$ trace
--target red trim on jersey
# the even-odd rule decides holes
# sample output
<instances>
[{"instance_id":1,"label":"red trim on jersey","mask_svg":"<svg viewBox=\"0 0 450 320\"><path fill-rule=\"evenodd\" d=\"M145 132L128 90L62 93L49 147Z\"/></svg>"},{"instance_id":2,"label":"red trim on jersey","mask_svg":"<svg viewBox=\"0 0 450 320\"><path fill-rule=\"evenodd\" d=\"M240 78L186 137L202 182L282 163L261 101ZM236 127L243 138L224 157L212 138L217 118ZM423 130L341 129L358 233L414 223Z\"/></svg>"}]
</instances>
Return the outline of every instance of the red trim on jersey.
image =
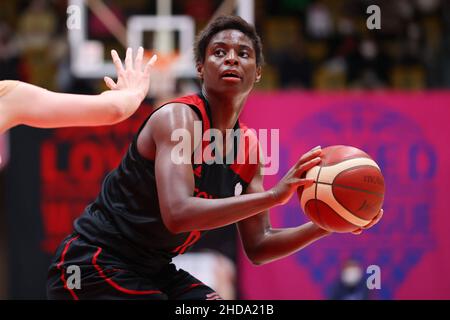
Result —
<instances>
[{"instance_id":1,"label":"red trim on jersey","mask_svg":"<svg viewBox=\"0 0 450 320\"><path fill-rule=\"evenodd\" d=\"M178 98L177 98L169 102L170 103L179 103L186 104L191 106L195 106L200 112L202 116L203 126L203 131L210 129L210 124L211 126L209 119L204 102L198 95L188 95L190 96L186 96Z\"/></svg>"},{"instance_id":2,"label":"red trim on jersey","mask_svg":"<svg viewBox=\"0 0 450 320\"><path fill-rule=\"evenodd\" d=\"M128 294L135 295L139 295L154 294L161 293L161 291L155 290L134 290L125 288L121 286L115 282L111 279L107 277L102 269L97 263L97 259L102 250L99 246L97 251L94 255L92 261L92 263L103 279L114 288L119 291Z\"/></svg>"},{"instance_id":3,"label":"red trim on jersey","mask_svg":"<svg viewBox=\"0 0 450 320\"><path fill-rule=\"evenodd\" d=\"M201 286L205 286L205 284L200 282L201 283L195 283L191 284L186 288L183 290L179 292L178 292L175 296L171 297L176 299L176 298L184 294L197 287Z\"/></svg>"},{"instance_id":4,"label":"red trim on jersey","mask_svg":"<svg viewBox=\"0 0 450 320\"><path fill-rule=\"evenodd\" d=\"M201 177L201 173L202 167L201 165L198 165L193 171L195 175L196 176L200 178Z\"/></svg>"},{"instance_id":5,"label":"red trim on jersey","mask_svg":"<svg viewBox=\"0 0 450 320\"><path fill-rule=\"evenodd\" d=\"M254 176L258 167L259 159L259 143L257 137L253 131L249 129L244 124L240 123L240 129L242 133L239 138L239 148L236 159L234 163L230 165L230 168L237 174L247 183L250 183ZM245 159L245 162L240 160Z\"/></svg>"},{"instance_id":6,"label":"red trim on jersey","mask_svg":"<svg viewBox=\"0 0 450 320\"><path fill-rule=\"evenodd\" d=\"M194 95L190 95L177 98L165 104L172 103L179 103L184 104L195 107L200 113L202 118L202 137L204 133L211 128L211 124L208 115L204 101L197 95L195 93ZM209 144L209 141L202 141L202 147L200 155L203 163L203 154Z\"/></svg>"},{"instance_id":7,"label":"red trim on jersey","mask_svg":"<svg viewBox=\"0 0 450 320\"><path fill-rule=\"evenodd\" d=\"M245 182L250 183L254 176L258 167L259 157L259 146L257 136L242 123L240 121L240 129L245 133L247 133L251 141L247 141L242 136L239 144L238 159L240 153L241 157L245 156L245 161L241 161L241 163L235 163L229 166L233 171L241 177ZM196 107L202 116L203 133L211 127L210 121L204 101L199 96L195 94L177 98L167 103L180 103ZM209 141L203 141L202 146L202 157L203 159L203 153L209 154L205 150L209 145ZM255 163L250 163L250 160L255 160L254 157L250 158L251 152L256 152L256 159Z\"/></svg>"},{"instance_id":8,"label":"red trim on jersey","mask_svg":"<svg viewBox=\"0 0 450 320\"><path fill-rule=\"evenodd\" d=\"M172 253L174 253L183 254L185 251L199 240L201 236L201 232L197 230L193 230L195 231L191 231L184 243L173 250Z\"/></svg>"},{"instance_id":9,"label":"red trim on jersey","mask_svg":"<svg viewBox=\"0 0 450 320\"><path fill-rule=\"evenodd\" d=\"M191 284L189 287L189 289L192 289L198 286L201 286L205 284L201 283L193 283L195 284Z\"/></svg>"},{"instance_id":10,"label":"red trim on jersey","mask_svg":"<svg viewBox=\"0 0 450 320\"><path fill-rule=\"evenodd\" d=\"M74 300L79 300L78 296L76 295L74 291L67 286L67 284L64 273L65 270L62 267L63 263L64 265L65 256L68 250L71 243L79 238L79 236L77 236L72 238L66 243L66 244L61 255L61 259L57 266L58 269L61 270L61 274L60 278L62 281L65 289L69 291L71 295Z\"/></svg>"}]
</instances>

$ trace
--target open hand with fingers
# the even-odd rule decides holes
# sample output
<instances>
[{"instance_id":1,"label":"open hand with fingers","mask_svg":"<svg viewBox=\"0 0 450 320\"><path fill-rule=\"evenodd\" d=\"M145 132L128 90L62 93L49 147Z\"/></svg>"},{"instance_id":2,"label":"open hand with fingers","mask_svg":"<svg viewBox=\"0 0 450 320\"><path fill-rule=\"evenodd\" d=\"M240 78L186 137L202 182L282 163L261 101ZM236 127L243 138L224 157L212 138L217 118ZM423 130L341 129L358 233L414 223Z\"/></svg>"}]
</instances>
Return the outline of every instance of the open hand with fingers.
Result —
<instances>
[{"instance_id":1,"label":"open hand with fingers","mask_svg":"<svg viewBox=\"0 0 450 320\"><path fill-rule=\"evenodd\" d=\"M128 48L126 52L125 63L125 68L123 66L118 54L115 50L110 51L117 74L117 81L115 82L109 77L104 77L104 80L109 89L122 91L130 93L130 108L129 112L132 113L137 109L142 101L147 95L150 85L150 75L151 69L158 57L154 54L151 59L143 67L143 61L144 49L140 46L133 64L133 53L131 48Z\"/></svg>"},{"instance_id":2,"label":"open hand with fingers","mask_svg":"<svg viewBox=\"0 0 450 320\"><path fill-rule=\"evenodd\" d=\"M275 198L279 204L283 204L287 203L292 196L294 192L297 192L298 187L308 187L314 183L314 179L309 179L303 178L304 175L308 170L317 165L321 162L321 157L322 151L320 146L317 146L309 151L303 155L301 157L298 161L287 173L278 183L277 185L270 190Z\"/></svg>"}]
</instances>

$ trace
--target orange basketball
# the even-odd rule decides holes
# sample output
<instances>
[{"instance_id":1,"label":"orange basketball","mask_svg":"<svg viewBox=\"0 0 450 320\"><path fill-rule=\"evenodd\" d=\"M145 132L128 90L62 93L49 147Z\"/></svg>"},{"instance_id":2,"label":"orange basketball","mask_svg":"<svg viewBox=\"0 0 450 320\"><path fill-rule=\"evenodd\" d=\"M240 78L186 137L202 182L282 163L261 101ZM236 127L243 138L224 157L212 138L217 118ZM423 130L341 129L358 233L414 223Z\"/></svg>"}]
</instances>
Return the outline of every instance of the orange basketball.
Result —
<instances>
[{"instance_id":1,"label":"orange basketball","mask_svg":"<svg viewBox=\"0 0 450 320\"><path fill-rule=\"evenodd\" d=\"M382 207L385 191L384 178L377 163L367 154L358 148L347 146L338 145L327 147L322 149L323 156L320 165L311 168L306 174L306 178L314 179L315 183L309 187L304 189L300 199L301 206L308 217L320 227L329 231L342 233L353 231L366 225L376 216Z\"/></svg>"}]
</instances>

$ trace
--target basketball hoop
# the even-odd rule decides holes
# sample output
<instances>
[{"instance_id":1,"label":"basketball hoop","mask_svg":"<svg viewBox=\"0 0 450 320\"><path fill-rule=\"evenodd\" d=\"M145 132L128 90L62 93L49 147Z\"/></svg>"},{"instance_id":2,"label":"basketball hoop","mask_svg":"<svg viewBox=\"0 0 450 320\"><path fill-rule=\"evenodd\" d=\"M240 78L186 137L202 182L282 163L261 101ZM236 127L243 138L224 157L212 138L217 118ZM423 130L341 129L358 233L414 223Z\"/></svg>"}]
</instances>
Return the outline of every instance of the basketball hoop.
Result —
<instances>
[{"instance_id":1,"label":"basketball hoop","mask_svg":"<svg viewBox=\"0 0 450 320\"><path fill-rule=\"evenodd\" d=\"M149 95L157 98L158 99L166 97L171 96L175 93L176 89L176 81L177 77L176 70L176 65L181 55L177 52L167 53L161 53L151 50L146 50L144 54L146 60L151 58L154 54L158 54L158 59L152 69L151 76L151 87L149 93Z\"/></svg>"}]
</instances>

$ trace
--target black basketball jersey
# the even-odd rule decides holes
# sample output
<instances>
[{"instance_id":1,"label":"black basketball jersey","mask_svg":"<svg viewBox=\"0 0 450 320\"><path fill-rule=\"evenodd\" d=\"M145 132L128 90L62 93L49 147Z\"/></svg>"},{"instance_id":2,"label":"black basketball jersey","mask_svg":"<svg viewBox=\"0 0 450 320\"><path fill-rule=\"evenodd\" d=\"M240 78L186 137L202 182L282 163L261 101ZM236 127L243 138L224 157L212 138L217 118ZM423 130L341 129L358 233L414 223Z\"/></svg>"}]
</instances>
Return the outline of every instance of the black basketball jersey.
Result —
<instances>
[{"instance_id":1,"label":"black basketball jersey","mask_svg":"<svg viewBox=\"0 0 450 320\"><path fill-rule=\"evenodd\" d=\"M103 182L101 190L96 200L86 208L82 216L75 221L74 226L75 230L89 241L103 246L107 248L125 262L134 266L136 270L149 274L157 272L175 256L186 252L200 237L203 232L193 231L188 233L174 234L169 231L164 224L161 215L158 200L155 173L155 162L142 157L137 150L137 137L152 113L143 124L130 145L119 166L107 175ZM199 164L193 164L193 173L195 180L194 196L206 198L221 198L230 197L244 193L257 170L257 164L251 160L250 154L257 148L257 139L255 134L238 121L234 129L241 128L241 133L235 140L235 160L233 164L207 163L203 161ZM168 103L184 103L194 110L202 122L203 133L211 127L211 116L207 101L201 94L196 94L179 98ZM202 150L208 147L209 141L202 143ZM242 159L246 161L236 161Z\"/></svg>"}]
</instances>

